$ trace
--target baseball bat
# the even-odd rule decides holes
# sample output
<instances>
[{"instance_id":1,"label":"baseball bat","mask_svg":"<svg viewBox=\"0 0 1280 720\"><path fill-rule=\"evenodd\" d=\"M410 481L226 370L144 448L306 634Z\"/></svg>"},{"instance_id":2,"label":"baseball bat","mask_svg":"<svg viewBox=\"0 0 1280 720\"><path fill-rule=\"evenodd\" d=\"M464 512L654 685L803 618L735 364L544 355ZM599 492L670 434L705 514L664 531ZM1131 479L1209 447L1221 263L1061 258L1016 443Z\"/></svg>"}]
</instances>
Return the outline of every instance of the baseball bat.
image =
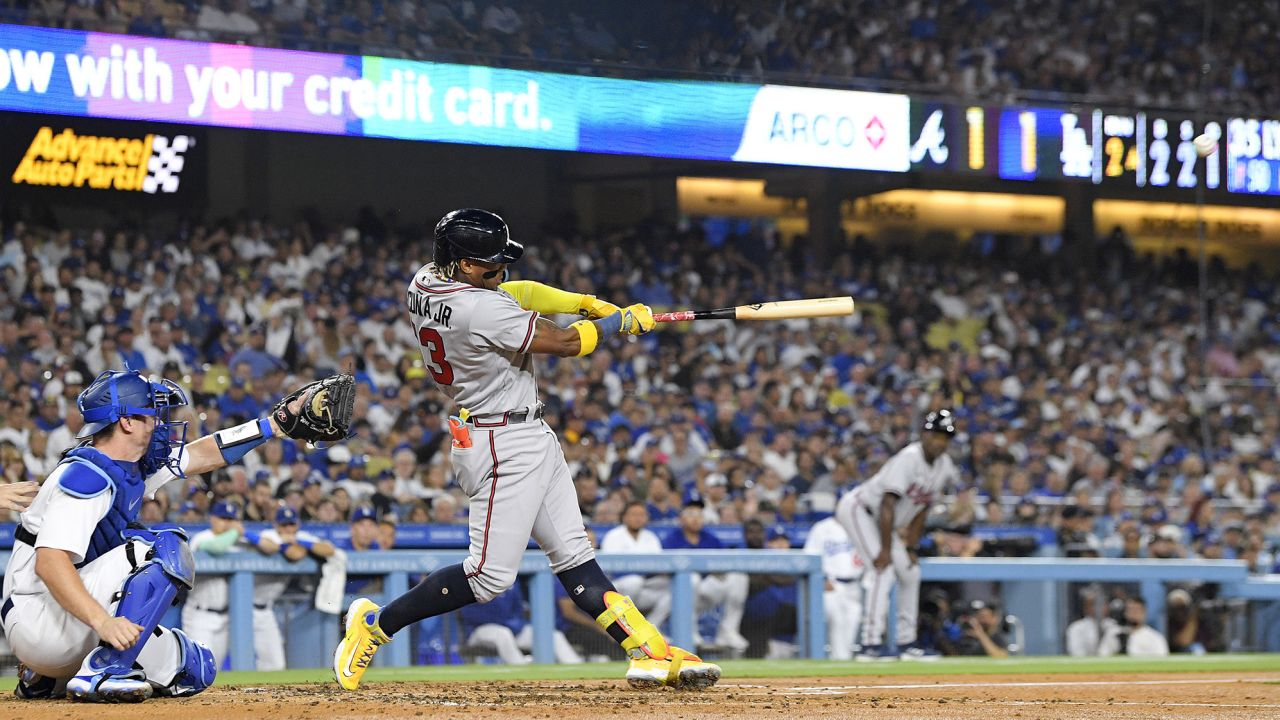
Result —
<instances>
[{"instance_id":1,"label":"baseball bat","mask_svg":"<svg viewBox=\"0 0 1280 720\"><path fill-rule=\"evenodd\" d=\"M726 308L655 313L654 318L656 322L677 322L704 319L769 320L780 319L830 317L852 315L854 311L854 299L848 295L841 297L817 298L759 303Z\"/></svg>"}]
</instances>

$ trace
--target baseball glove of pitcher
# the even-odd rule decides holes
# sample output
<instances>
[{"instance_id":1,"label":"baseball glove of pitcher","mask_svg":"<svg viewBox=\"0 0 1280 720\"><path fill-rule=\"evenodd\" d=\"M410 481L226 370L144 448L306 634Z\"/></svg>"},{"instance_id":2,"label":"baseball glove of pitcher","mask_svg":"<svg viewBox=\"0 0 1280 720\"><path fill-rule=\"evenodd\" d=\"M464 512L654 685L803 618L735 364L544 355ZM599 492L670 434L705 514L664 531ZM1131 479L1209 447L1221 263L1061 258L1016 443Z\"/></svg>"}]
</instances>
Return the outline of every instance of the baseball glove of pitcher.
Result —
<instances>
[{"instance_id":1,"label":"baseball glove of pitcher","mask_svg":"<svg viewBox=\"0 0 1280 720\"><path fill-rule=\"evenodd\" d=\"M352 420L356 392L354 376L347 374L339 374L309 383L280 400L272 409L273 417L285 435L291 438L312 443L323 441L333 442L340 441L348 437ZM288 407L296 398L302 398L303 402L296 414Z\"/></svg>"}]
</instances>

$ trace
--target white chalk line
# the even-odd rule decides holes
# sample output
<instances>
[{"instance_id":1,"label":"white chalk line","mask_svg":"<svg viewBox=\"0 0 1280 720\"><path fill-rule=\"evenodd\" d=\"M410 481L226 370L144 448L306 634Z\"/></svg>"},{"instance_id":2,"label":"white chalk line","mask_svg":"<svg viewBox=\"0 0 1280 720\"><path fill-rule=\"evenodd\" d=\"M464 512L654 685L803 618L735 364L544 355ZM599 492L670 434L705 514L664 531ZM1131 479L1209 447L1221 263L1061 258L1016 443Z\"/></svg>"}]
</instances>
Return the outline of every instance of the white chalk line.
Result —
<instances>
[{"instance_id":1,"label":"white chalk line","mask_svg":"<svg viewBox=\"0 0 1280 720\"><path fill-rule=\"evenodd\" d=\"M933 689L953 689L1063 687L1094 686L1122 686L1145 685L1149 686L1234 684L1264 681L1259 678L1222 678L1220 679L1191 679L1108 681L1058 681L1024 682L960 683L931 683L880 685L803 686L776 688L776 690L806 694L835 694L844 691L878 690ZM720 687L731 687L743 689L770 689L769 686L743 684L739 685L731 685L721 684Z\"/></svg>"},{"instance_id":2,"label":"white chalk line","mask_svg":"<svg viewBox=\"0 0 1280 720\"><path fill-rule=\"evenodd\" d=\"M1096 701L1092 702L1082 701L1054 700L1046 701L983 701L983 704L994 704L1016 706L1074 705L1088 706L1097 705L1123 705L1169 707L1231 708L1280 708L1280 704L1266 703L1247 704L1233 703L1191 703L1148 701Z\"/></svg>"}]
</instances>

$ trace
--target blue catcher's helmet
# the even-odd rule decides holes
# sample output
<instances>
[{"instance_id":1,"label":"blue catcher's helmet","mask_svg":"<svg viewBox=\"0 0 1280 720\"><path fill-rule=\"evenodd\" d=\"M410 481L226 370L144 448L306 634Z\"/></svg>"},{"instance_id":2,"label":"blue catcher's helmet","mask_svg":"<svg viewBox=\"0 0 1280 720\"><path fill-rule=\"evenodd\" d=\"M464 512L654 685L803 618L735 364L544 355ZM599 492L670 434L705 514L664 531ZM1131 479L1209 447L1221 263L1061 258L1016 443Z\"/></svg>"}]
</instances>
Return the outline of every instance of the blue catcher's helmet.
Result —
<instances>
[{"instance_id":1,"label":"blue catcher's helmet","mask_svg":"<svg viewBox=\"0 0 1280 720\"><path fill-rule=\"evenodd\" d=\"M171 451L185 447L187 422L170 422L170 413L173 408L185 406L188 402L184 392L178 385L167 379L152 381L145 378L138 371L104 371L79 394L77 404L85 423L76 438L90 438L127 416L154 416L157 420L148 451L138 463L144 475L148 475L165 466L179 477L184 477L179 464L180 453L175 456Z\"/></svg>"}]
</instances>

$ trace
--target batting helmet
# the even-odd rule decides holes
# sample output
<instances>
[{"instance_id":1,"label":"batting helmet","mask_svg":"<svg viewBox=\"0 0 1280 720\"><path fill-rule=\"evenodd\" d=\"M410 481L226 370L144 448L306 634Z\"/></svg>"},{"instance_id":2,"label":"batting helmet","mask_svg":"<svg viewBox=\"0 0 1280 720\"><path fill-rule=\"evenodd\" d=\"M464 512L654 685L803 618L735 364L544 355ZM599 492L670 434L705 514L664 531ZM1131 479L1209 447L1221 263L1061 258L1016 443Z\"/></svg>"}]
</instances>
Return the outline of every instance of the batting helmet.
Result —
<instances>
[{"instance_id":1,"label":"batting helmet","mask_svg":"<svg viewBox=\"0 0 1280 720\"><path fill-rule=\"evenodd\" d=\"M921 429L925 431L939 432L948 435L955 435L955 430L954 417L949 410L944 409L934 412L930 412L924 419Z\"/></svg>"},{"instance_id":2,"label":"batting helmet","mask_svg":"<svg viewBox=\"0 0 1280 720\"><path fill-rule=\"evenodd\" d=\"M510 239L508 227L504 220L496 214L480 209L466 208L452 211L445 215L435 226L433 261L439 268L461 259L467 259L497 263L513 263L523 255L523 245Z\"/></svg>"}]
</instances>

